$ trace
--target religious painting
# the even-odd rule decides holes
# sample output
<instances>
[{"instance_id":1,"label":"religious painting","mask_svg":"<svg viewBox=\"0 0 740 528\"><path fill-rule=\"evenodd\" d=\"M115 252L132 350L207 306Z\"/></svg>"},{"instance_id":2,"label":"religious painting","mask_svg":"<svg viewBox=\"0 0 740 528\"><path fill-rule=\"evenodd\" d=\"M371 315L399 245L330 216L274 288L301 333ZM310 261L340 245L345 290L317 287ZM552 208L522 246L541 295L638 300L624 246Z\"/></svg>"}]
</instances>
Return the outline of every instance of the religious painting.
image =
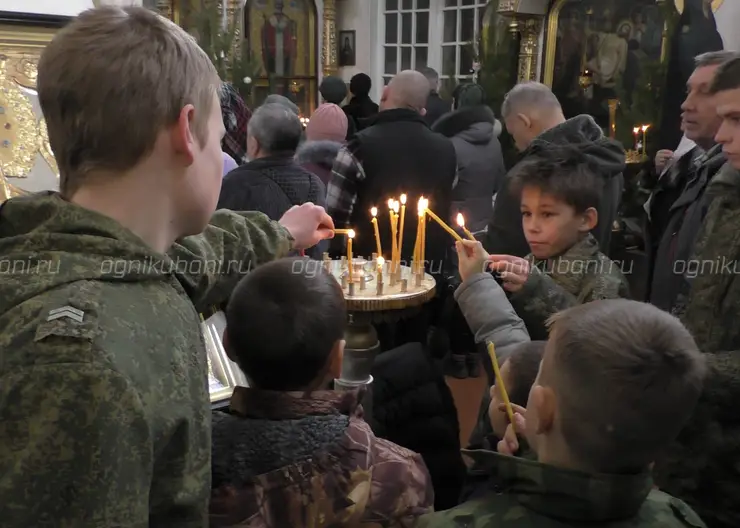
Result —
<instances>
[{"instance_id":1,"label":"religious painting","mask_svg":"<svg viewBox=\"0 0 740 528\"><path fill-rule=\"evenodd\" d=\"M317 13L313 0L250 0L247 4L245 12L246 36L251 54L260 61L262 74L254 83L255 96L257 104L271 93L278 93L294 101L299 107L303 115L308 116L312 111L316 97L317 62L316 58L317 38Z\"/></svg>"},{"instance_id":2,"label":"religious painting","mask_svg":"<svg viewBox=\"0 0 740 528\"><path fill-rule=\"evenodd\" d=\"M556 0L549 17L547 31L544 82L550 85L560 101L567 117L583 113L591 114L603 128L616 131L614 107L619 107L621 113L626 116L634 105L645 106L647 111L658 106L640 91L646 87L655 85L655 74L665 75L661 65L666 59L668 11L674 11L670 5L662 7L653 0ZM655 111L652 116L642 116L654 125L658 115ZM629 116L628 121L639 118Z\"/></svg>"},{"instance_id":3,"label":"religious painting","mask_svg":"<svg viewBox=\"0 0 740 528\"><path fill-rule=\"evenodd\" d=\"M356 65L356 31L339 31L339 38L340 47L339 56L339 67L352 66Z\"/></svg>"},{"instance_id":4,"label":"religious painting","mask_svg":"<svg viewBox=\"0 0 740 528\"><path fill-rule=\"evenodd\" d=\"M0 201L27 191L58 190L58 169L50 147L46 127L38 100L36 85L38 62L44 47L51 41L56 29L43 27L10 25L4 25L0 18Z\"/></svg>"}]
</instances>

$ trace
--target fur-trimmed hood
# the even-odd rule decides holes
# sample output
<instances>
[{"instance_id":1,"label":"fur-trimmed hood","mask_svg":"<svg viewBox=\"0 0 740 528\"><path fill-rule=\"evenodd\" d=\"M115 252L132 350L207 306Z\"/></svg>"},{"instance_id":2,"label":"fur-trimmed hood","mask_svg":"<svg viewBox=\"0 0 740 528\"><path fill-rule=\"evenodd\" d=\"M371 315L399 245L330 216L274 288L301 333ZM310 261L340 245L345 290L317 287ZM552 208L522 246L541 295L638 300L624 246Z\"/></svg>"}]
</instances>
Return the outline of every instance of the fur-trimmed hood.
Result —
<instances>
[{"instance_id":1,"label":"fur-trimmed hood","mask_svg":"<svg viewBox=\"0 0 740 528\"><path fill-rule=\"evenodd\" d=\"M314 164L326 169L331 170L333 164L342 145L341 143L325 140L318 141L306 141L296 150L295 159L296 163L300 165L309 164Z\"/></svg>"},{"instance_id":2,"label":"fur-trimmed hood","mask_svg":"<svg viewBox=\"0 0 740 528\"><path fill-rule=\"evenodd\" d=\"M481 105L470 107L464 107L445 114L433 124L431 129L447 137L464 136L462 139L471 143L488 143L493 136L498 137L502 129L502 125L493 112L488 106Z\"/></svg>"}]
</instances>

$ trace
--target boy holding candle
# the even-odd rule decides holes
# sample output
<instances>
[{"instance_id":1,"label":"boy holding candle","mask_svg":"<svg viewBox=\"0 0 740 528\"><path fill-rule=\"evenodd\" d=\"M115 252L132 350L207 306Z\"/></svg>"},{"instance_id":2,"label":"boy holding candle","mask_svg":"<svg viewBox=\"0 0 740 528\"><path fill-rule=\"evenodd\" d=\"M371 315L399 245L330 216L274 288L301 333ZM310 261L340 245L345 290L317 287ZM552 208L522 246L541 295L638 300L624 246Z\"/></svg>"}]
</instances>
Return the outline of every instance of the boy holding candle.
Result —
<instances>
[{"instance_id":1,"label":"boy holding candle","mask_svg":"<svg viewBox=\"0 0 740 528\"><path fill-rule=\"evenodd\" d=\"M364 523L380 526L411 526L417 517L432 510L434 495L429 474L420 456L386 440L376 438L362 416L358 391L330 391L334 379L340 377L347 315L343 295L335 278L324 270L320 262L296 258L262 265L241 281L233 293L226 312L227 322L223 343L230 358L240 366L251 386L235 388L228 414L216 413L213 419L213 442L211 527L240 526L357 526Z\"/></svg>"},{"instance_id":2,"label":"boy holding candle","mask_svg":"<svg viewBox=\"0 0 740 528\"><path fill-rule=\"evenodd\" d=\"M498 476L501 485L484 496L449 510L421 517L417 527L471 526L551 527L580 526L620 528L700 528L706 526L687 504L653 488L650 472L652 461L672 442L689 419L702 390L707 365L688 331L676 318L650 305L626 300L609 300L572 308L553 316L550 323L551 332L536 380L529 393L526 409L518 408L516 426L538 457L536 461L510 456L520 445L510 426L497 452L482 450L465 453Z\"/></svg>"}]
</instances>

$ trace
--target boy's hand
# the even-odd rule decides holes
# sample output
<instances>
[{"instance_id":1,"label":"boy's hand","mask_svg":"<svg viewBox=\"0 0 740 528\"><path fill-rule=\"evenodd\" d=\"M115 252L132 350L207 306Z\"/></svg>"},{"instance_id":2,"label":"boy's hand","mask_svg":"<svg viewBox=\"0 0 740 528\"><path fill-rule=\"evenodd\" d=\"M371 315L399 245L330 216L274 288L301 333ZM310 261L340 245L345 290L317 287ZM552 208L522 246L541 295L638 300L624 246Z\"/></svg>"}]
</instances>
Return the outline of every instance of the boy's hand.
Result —
<instances>
[{"instance_id":1,"label":"boy's hand","mask_svg":"<svg viewBox=\"0 0 740 528\"><path fill-rule=\"evenodd\" d=\"M300 250L311 248L320 242L333 236L334 226L333 221L323 208L310 202L307 202L298 206L294 206L284 213L279 222L293 237L293 249Z\"/></svg>"},{"instance_id":2,"label":"boy's hand","mask_svg":"<svg viewBox=\"0 0 740 528\"><path fill-rule=\"evenodd\" d=\"M518 451L520 446L515 429L510 423L506 430L504 438L498 442L497 451L501 454L509 456L515 456ZM512 409L514 412L514 418L516 426L516 431L522 434L526 428L526 409L518 405L512 404ZM505 404L500 404L499 410L506 413L506 408Z\"/></svg>"},{"instance_id":3,"label":"boy's hand","mask_svg":"<svg viewBox=\"0 0 740 528\"><path fill-rule=\"evenodd\" d=\"M509 255L491 255L487 257L491 264L492 269L499 272L503 281L503 285L504 289L510 292L516 292L520 290L529 278L530 268L530 263L526 259Z\"/></svg>"},{"instance_id":4,"label":"boy's hand","mask_svg":"<svg viewBox=\"0 0 740 528\"><path fill-rule=\"evenodd\" d=\"M488 267L488 254L483 248L480 242L467 240L456 242L456 246L458 257L458 265L460 277L464 281L471 276L486 271Z\"/></svg>"}]
</instances>

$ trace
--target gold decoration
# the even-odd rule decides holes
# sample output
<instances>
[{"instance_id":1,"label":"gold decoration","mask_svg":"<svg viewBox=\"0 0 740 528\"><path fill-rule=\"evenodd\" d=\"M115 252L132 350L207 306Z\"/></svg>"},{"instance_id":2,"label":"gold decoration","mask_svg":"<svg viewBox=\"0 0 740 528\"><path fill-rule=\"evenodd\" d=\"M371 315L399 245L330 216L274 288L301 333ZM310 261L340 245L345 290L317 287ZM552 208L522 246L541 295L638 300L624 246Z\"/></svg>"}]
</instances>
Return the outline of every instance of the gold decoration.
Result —
<instances>
[{"instance_id":1,"label":"gold decoration","mask_svg":"<svg viewBox=\"0 0 740 528\"><path fill-rule=\"evenodd\" d=\"M323 31L322 58L323 74L327 76L336 74L338 67L338 44L336 22L336 0L324 0L323 9Z\"/></svg>"},{"instance_id":2,"label":"gold decoration","mask_svg":"<svg viewBox=\"0 0 740 528\"><path fill-rule=\"evenodd\" d=\"M682 13L684 9L684 0L675 0L675 6L679 13ZM724 0L713 0L712 3L712 9L715 13L719 8L722 4L723 4Z\"/></svg>"},{"instance_id":3,"label":"gold decoration","mask_svg":"<svg viewBox=\"0 0 740 528\"><path fill-rule=\"evenodd\" d=\"M518 82L537 81L539 77L539 72L537 66L539 51L539 38L542 28L542 19L539 17L527 17L521 21L518 28L521 35L518 71Z\"/></svg>"}]
</instances>

